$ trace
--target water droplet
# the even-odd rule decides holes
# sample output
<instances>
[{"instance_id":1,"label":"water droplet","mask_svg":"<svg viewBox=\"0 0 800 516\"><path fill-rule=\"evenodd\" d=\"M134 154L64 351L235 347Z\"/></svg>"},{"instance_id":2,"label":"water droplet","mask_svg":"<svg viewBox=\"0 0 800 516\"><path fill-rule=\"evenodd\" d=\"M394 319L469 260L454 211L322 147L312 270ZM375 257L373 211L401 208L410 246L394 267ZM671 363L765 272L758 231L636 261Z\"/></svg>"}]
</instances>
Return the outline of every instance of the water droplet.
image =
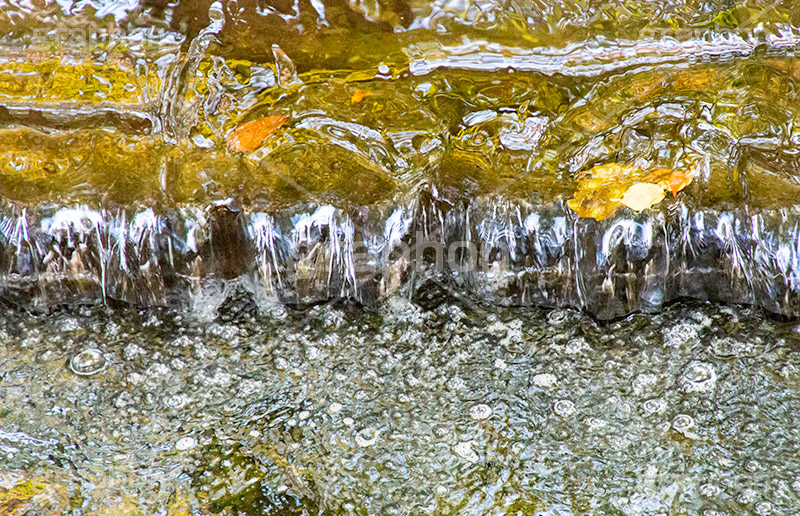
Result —
<instances>
[{"instance_id":1,"label":"water droplet","mask_svg":"<svg viewBox=\"0 0 800 516\"><path fill-rule=\"evenodd\" d=\"M763 515L767 515L773 512L773 508L772 504L768 501L762 501L755 505L755 510L756 514Z\"/></svg>"},{"instance_id":2,"label":"water droplet","mask_svg":"<svg viewBox=\"0 0 800 516\"><path fill-rule=\"evenodd\" d=\"M573 403L569 400L557 400L554 405L554 411L558 416L562 417L566 417L570 416L575 412L575 408Z\"/></svg>"},{"instance_id":3,"label":"water droplet","mask_svg":"<svg viewBox=\"0 0 800 516\"><path fill-rule=\"evenodd\" d=\"M506 362L499 358L497 358L494 363L495 368L496 368L502 371L506 370L508 366Z\"/></svg>"},{"instance_id":4,"label":"water droplet","mask_svg":"<svg viewBox=\"0 0 800 516\"><path fill-rule=\"evenodd\" d=\"M472 447L472 442L461 442L454 446L454 453L463 459L469 462L474 463L478 461L479 457Z\"/></svg>"},{"instance_id":5,"label":"water droplet","mask_svg":"<svg viewBox=\"0 0 800 516\"><path fill-rule=\"evenodd\" d=\"M338 413L343 407L343 405L337 402L334 402L329 405L328 410L329 413L332 414Z\"/></svg>"},{"instance_id":6,"label":"water droplet","mask_svg":"<svg viewBox=\"0 0 800 516\"><path fill-rule=\"evenodd\" d=\"M712 365L704 362L692 361L686 367L680 375L678 379L678 385L681 391L685 393L703 393L708 392L714 389L716 381L716 373Z\"/></svg>"},{"instance_id":7,"label":"water droplet","mask_svg":"<svg viewBox=\"0 0 800 516\"><path fill-rule=\"evenodd\" d=\"M471 407L470 411L470 415L473 419L478 420L482 420L486 419L490 417L492 413L492 409L488 405L484 404L478 404Z\"/></svg>"},{"instance_id":8,"label":"water droplet","mask_svg":"<svg viewBox=\"0 0 800 516\"><path fill-rule=\"evenodd\" d=\"M175 449L179 451L183 451L188 450L192 448L197 444L195 439L192 437L186 436L181 438L177 441L175 445Z\"/></svg>"},{"instance_id":9,"label":"water droplet","mask_svg":"<svg viewBox=\"0 0 800 516\"><path fill-rule=\"evenodd\" d=\"M549 388L555 385L557 381L556 376L550 373L541 373L534 376L532 380L534 386L541 388Z\"/></svg>"},{"instance_id":10,"label":"water droplet","mask_svg":"<svg viewBox=\"0 0 800 516\"><path fill-rule=\"evenodd\" d=\"M102 352L95 348L89 348L79 353L72 358L69 363L69 367L72 372L78 375L84 376L88 376L96 374L100 372L105 368L106 362Z\"/></svg>"}]
</instances>

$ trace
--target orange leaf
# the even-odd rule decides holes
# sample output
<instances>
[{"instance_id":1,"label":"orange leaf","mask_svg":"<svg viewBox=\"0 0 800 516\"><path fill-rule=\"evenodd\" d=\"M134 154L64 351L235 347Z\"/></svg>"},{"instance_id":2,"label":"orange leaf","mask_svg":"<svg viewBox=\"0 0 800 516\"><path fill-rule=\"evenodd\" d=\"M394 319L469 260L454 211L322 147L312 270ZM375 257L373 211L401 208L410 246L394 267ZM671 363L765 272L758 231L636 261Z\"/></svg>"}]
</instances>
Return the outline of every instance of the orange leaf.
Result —
<instances>
[{"instance_id":1,"label":"orange leaf","mask_svg":"<svg viewBox=\"0 0 800 516\"><path fill-rule=\"evenodd\" d=\"M670 190L675 197L678 192L690 184L693 180L692 176L680 170L674 170L671 175L669 181Z\"/></svg>"},{"instance_id":2,"label":"orange leaf","mask_svg":"<svg viewBox=\"0 0 800 516\"><path fill-rule=\"evenodd\" d=\"M368 91L363 91L359 89L356 89L352 97L351 98L351 103L360 103L363 99L372 94Z\"/></svg>"},{"instance_id":3,"label":"orange leaf","mask_svg":"<svg viewBox=\"0 0 800 516\"><path fill-rule=\"evenodd\" d=\"M270 137L285 123L288 118L285 114L269 116L243 124L237 128L227 136L227 143L230 149L237 152L249 152L254 150L265 142Z\"/></svg>"}]
</instances>

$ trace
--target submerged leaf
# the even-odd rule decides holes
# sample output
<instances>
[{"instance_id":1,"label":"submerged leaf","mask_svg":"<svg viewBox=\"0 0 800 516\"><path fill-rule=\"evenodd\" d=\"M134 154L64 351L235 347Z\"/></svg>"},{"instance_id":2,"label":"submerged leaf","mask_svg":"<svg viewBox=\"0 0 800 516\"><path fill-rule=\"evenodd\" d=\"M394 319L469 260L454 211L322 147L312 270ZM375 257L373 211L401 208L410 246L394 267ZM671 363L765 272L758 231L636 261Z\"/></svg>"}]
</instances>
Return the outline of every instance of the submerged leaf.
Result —
<instances>
[{"instance_id":1,"label":"submerged leaf","mask_svg":"<svg viewBox=\"0 0 800 516\"><path fill-rule=\"evenodd\" d=\"M660 185L651 183L636 183L631 185L620 200L621 203L637 212L647 209L664 199L665 195L664 189Z\"/></svg>"},{"instance_id":2,"label":"submerged leaf","mask_svg":"<svg viewBox=\"0 0 800 516\"><path fill-rule=\"evenodd\" d=\"M675 195L692 182L693 177L685 171L666 168L658 168L644 176L641 170L636 165L611 163L597 166L581 173L578 178L577 190L573 198L568 201L568 206L581 217L593 218L599 221L610 217L624 205L639 212L651 207L664 199L666 191L670 191Z\"/></svg>"},{"instance_id":3,"label":"submerged leaf","mask_svg":"<svg viewBox=\"0 0 800 516\"><path fill-rule=\"evenodd\" d=\"M685 187L692 183L693 177L685 171L678 169L658 168L643 178L643 181L655 183L659 185L665 190L669 190L674 196Z\"/></svg>"},{"instance_id":4,"label":"submerged leaf","mask_svg":"<svg viewBox=\"0 0 800 516\"><path fill-rule=\"evenodd\" d=\"M675 196L677 196L677 193L687 186L692 183L694 177L680 170L674 170L671 176L669 184L671 193Z\"/></svg>"},{"instance_id":5,"label":"submerged leaf","mask_svg":"<svg viewBox=\"0 0 800 516\"><path fill-rule=\"evenodd\" d=\"M351 98L351 103L360 103L363 99L372 94L368 91L363 91L359 89L356 89L352 97Z\"/></svg>"},{"instance_id":6,"label":"submerged leaf","mask_svg":"<svg viewBox=\"0 0 800 516\"><path fill-rule=\"evenodd\" d=\"M634 176L639 170L633 166L613 163L595 167L582 173L579 177L577 190L574 197L568 201L569 208L576 212L580 217L593 218L599 221L611 217L622 205L619 200L634 181Z\"/></svg>"},{"instance_id":7,"label":"submerged leaf","mask_svg":"<svg viewBox=\"0 0 800 516\"><path fill-rule=\"evenodd\" d=\"M228 135L227 139L227 143L230 149L237 152L249 152L255 150L277 131L289 118L285 115L273 115L243 124Z\"/></svg>"}]
</instances>

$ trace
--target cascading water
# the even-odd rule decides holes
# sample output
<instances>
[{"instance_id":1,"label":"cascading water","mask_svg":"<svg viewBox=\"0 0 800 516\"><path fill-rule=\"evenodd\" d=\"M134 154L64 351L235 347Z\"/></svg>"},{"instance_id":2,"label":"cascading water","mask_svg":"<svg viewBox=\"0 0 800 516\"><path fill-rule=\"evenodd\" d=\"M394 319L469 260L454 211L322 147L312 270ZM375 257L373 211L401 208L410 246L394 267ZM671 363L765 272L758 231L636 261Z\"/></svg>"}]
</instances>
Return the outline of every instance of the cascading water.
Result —
<instances>
[{"instance_id":1,"label":"cascading water","mask_svg":"<svg viewBox=\"0 0 800 516\"><path fill-rule=\"evenodd\" d=\"M795 515L800 507L800 353L800 64L800 12L791 0L681 1L310 0L0 1L0 303L0 480L0 514L223 516L281 515Z\"/></svg>"},{"instance_id":2,"label":"cascading water","mask_svg":"<svg viewBox=\"0 0 800 516\"><path fill-rule=\"evenodd\" d=\"M620 217L601 222L577 218L563 205L536 206L504 201L480 201L452 206L427 196L400 207L371 207L354 214L327 205L272 215L219 205L208 210L185 210L159 217L150 209L136 213L97 211L85 207L60 209L38 219L14 209L2 219L2 293L5 299L29 307L47 307L67 303L118 301L137 306L167 306L188 308L196 295L211 303L213 298L203 295L204 285L236 280L267 308L276 302L303 305L348 298L374 308L395 295L411 295L429 280L491 304L582 308L600 318L616 318L636 311L655 312L674 299L687 298L756 305L780 315L797 316L800 261L797 210L691 210L677 205L673 212Z\"/></svg>"},{"instance_id":3,"label":"cascading water","mask_svg":"<svg viewBox=\"0 0 800 516\"><path fill-rule=\"evenodd\" d=\"M518 49L476 43L453 47L430 44L409 47L407 59L366 72L321 76L313 71L297 74L289 57L277 46L274 65L222 59L211 48L227 22L217 3L209 9L209 25L181 49L179 35L166 32L142 45L134 29L114 58L135 77L132 88L103 87L103 74L122 73L110 66L81 65L92 75L99 108L92 99L57 99L58 91L22 82L18 93L6 91L6 156L11 158L4 175L0 294L22 306L48 307L71 302L118 301L140 306L193 306L207 284L240 278L266 307L278 301L305 305L343 297L373 306L402 291L408 296L430 279L461 289L471 298L500 304L582 308L603 319L638 311L656 311L678 297L756 304L778 314L796 316L797 272L795 213L798 185L795 61L800 36L790 27L748 38L734 32L681 43L671 38L573 44L562 50ZM624 209L605 222L579 217L565 206L578 172L601 162L629 160L644 166L691 167L696 182L676 199L640 214ZM257 149L242 155L218 144L235 122L253 114L287 114L287 126ZM367 92L362 102L348 98L355 85ZM10 58L4 65L10 74L20 69ZM73 51L73 59L86 59L88 50ZM775 89L783 94L776 103L770 96ZM730 103L741 91L741 107Z\"/></svg>"}]
</instances>

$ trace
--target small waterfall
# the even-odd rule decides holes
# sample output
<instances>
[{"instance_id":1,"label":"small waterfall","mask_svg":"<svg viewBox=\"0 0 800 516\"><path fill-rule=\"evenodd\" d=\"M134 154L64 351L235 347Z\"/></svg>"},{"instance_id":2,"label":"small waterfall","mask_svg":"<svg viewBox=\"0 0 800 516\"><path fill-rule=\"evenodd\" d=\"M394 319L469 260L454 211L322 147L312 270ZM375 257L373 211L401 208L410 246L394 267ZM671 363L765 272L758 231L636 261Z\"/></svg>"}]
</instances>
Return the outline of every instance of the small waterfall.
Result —
<instances>
[{"instance_id":1,"label":"small waterfall","mask_svg":"<svg viewBox=\"0 0 800 516\"><path fill-rule=\"evenodd\" d=\"M46 210L36 213L6 205L0 223L0 297L28 308L45 308L65 303L121 302L137 306L167 306L186 309L213 298L218 305L233 291L224 285L239 282L260 302L302 305L346 299L376 308L393 295L411 295L429 281L480 303L580 308L604 320L636 312L656 312L671 300L684 297L730 303L754 304L779 315L796 316L800 311L800 209L764 210L691 210L681 204L668 211L636 214L627 210L603 222L578 218L561 203L538 206L509 201L477 199L452 205L426 191L403 205L388 204L350 211L324 206L302 205L273 215L224 204L166 212L92 209L85 206ZM211 296L210 290L227 294Z\"/></svg>"}]
</instances>

